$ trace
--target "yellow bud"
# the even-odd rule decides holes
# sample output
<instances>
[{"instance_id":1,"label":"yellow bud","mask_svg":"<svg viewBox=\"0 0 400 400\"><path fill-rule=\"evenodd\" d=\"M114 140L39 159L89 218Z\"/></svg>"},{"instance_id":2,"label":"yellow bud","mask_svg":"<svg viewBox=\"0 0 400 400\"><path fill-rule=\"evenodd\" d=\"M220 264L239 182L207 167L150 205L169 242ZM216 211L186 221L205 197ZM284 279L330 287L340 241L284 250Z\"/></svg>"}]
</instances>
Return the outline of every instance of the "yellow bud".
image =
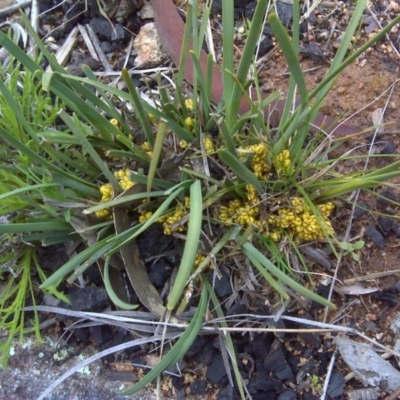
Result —
<instances>
[{"instance_id":1,"label":"yellow bud","mask_svg":"<svg viewBox=\"0 0 400 400\"><path fill-rule=\"evenodd\" d=\"M185 117L185 125L190 129L194 128L193 127L193 119L191 117L187 117L186 119Z\"/></svg>"},{"instance_id":2,"label":"yellow bud","mask_svg":"<svg viewBox=\"0 0 400 400\"><path fill-rule=\"evenodd\" d=\"M147 151L145 152L150 152L152 150L149 142L147 141L145 141L141 146L143 150Z\"/></svg>"},{"instance_id":3,"label":"yellow bud","mask_svg":"<svg viewBox=\"0 0 400 400\"><path fill-rule=\"evenodd\" d=\"M185 140L181 140L179 143L179 146L183 149L187 148L189 144Z\"/></svg>"},{"instance_id":4,"label":"yellow bud","mask_svg":"<svg viewBox=\"0 0 400 400\"><path fill-rule=\"evenodd\" d=\"M110 123L115 126L118 127L119 127L119 123L117 119L114 118L110 120Z\"/></svg>"},{"instance_id":5,"label":"yellow bud","mask_svg":"<svg viewBox=\"0 0 400 400\"><path fill-rule=\"evenodd\" d=\"M193 100L189 98L190 99L185 99L185 106L187 110L187 111L192 112L194 107L194 105Z\"/></svg>"}]
</instances>

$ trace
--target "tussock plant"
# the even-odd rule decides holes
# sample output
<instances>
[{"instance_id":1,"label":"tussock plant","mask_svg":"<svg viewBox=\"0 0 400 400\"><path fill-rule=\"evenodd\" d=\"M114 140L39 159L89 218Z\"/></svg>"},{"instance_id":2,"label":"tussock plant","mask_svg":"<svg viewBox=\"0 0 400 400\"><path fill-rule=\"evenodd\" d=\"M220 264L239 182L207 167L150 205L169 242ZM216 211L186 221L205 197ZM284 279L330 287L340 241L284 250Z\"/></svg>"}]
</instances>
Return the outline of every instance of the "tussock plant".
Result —
<instances>
[{"instance_id":1,"label":"tussock plant","mask_svg":"<svg viewBox=\"0 0 400 400\"><path fill-rule=\"evenodd\" d=\"M343 69L399 22L399 18L387 26L368 43L349 52L353 36L357 31L366 0L359 1L326 77L311 92L307 88L298 59L300 10L295 1L291 38L276 15L267 10L268 1L259 0L247 33L238 68L234 69L232 1L224 0L222 17L224 61L221 67L226 92L218 105L211 102L211 61L208 76L202 70L198 61L210 6L207 2L201 21L194 14L196 0L188 5L183 53L193 61L193 90L184 84L184 60L174 80L176 88L170 89L160 85L158 94L152 93L153 102L142 99L127 70L121 72L127 90L120 90L100 82L88 67L83 67L84 77L71 76L58 64L23 16L26 28L38 47L40 58L32 59L4 33L0 33L0 43L10 54L9 65L0 72L0 173L2 181L0 197L1 282L0 313L1 327L9 330L9 337L27 331L23 310L27 297L34 299L38 289L68 301L58 289L61 282L73 283L92 263L97 263L103 274L105 286L117 308L133 309L139 306L118 298L110 280L111 268L125 268L142 307L163 321L184 324L178 338L156 366L126 394L135 393L183 356L199 333L209 313L214 313L225 328L224 309L213 289L222 265L249 266L261 286L271 288L282 302L292 293L334 308L330 301L314 293L312 279L305 284L308 275L298 274L291 268L293 257L300 259L299 265L305 265L299 245L323 241L331 246L334 255L340 252L333 221L336 211L345 204L347 194L359 189L375 188L400 174L399 161L377 170L360 171L344 176L338 172L340 163L349 160L350 156L333 159L327 155L339 144L323 131L311 129L324 99ZM255 50L266 14L291 72L287 104L277 127L272 129L264 119L264 109L280 96L276 92L262 101L253 101L247 113L239 115L240 102L254 83L258 89L257 77L252 76ZM161 224L165 235L173 235L184 243L180 261L166 294L162 297L150 282L135 240L154 224ZM37 262L34 249L39 244L49 245L73 242L82 249L50 276L45 276ZM225 341L239 392L245 399L245 388L237 366L233 345L228 331ZM0 346L2 365L6 364L10 343L9 339ZM51 71L47 72L40 66L42 58L48 61Z\"/></svg>"}]
</instances>

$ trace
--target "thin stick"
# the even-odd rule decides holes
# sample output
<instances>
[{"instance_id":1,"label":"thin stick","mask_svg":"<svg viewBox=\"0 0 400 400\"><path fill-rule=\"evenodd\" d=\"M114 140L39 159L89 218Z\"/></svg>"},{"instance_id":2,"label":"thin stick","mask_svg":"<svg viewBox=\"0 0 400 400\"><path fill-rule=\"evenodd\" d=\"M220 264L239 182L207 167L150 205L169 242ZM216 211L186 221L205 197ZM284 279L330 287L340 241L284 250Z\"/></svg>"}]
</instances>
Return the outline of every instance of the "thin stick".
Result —
<instances>
[{"instance_id":1,"label":"thin stick","mask_svg":"<svg viewBox=\"0 0 400 400\"><path fill-rule=\"evenodd\" d=\"M0 11L0 18L3 17L5 17L9 15L19 11L21 9L23 9L30 6L32 2L32 0L25 0L12 5L1 10Z\"/></svg>"}]
</instances>

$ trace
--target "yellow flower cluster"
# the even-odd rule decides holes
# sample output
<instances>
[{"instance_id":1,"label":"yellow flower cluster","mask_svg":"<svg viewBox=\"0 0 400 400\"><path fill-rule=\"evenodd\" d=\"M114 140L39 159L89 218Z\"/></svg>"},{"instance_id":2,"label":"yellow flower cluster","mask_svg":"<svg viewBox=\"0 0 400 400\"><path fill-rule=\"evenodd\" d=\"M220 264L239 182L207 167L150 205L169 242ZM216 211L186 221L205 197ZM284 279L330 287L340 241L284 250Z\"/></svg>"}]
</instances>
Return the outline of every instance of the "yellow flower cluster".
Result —
<instances>
[{"instance_id":1,"label":"yellow flower cluster","mask_svg":"<svg viewBox=\"0 0 400 400\"><path fill-rule=\"evenodd\" d=\"M188 113L192 114L194 107L194 103L192 99L188 98L189 99L185 99L185 106ZM192 116L187 116L185 119L185 124L187 128L191 131L193 130L194 126L194 120L193 120Z\"/></svg>"},{"instance_id":2,"label":"yellow flower cluster","mask_svg":"<svg viewBox=\"0 0 400 400\"><path fill-rule=\"evenodd\" d=\"M112 125L113 125L119 128L119 123L117 119L114 118L109 121Z\"/></svg>"},{"instance_id":3,"label":"yellow flower cluster","mask_svg":"<svg viewBox=\"0 0 400 400\"><path fill-rule=\"evenodd\" d=\"M185 119L185 123L186 127L190 130L194 129L193 128L194 123L192 117L188 117L186 118Z\"/></svg>"},{"instance_id":4,"label":"yellow flower cluster","mask_svg":"<svg viewBox=\"0 0 400 400\"><path fill-rule=\"evenodd\" d=\"M173 227L171 226L173 225L181 220L184 216L188 214L188 209L190 206L190 198L185 196L183 204L178 204L175 208L175 210L173 214L169 216L159 218L157 221L163 223L164 231L164 235L170 235L175 232L180 232L184 231L184 226L180 225Z\"/></svg>"},{"instance_id":5,"label":"yellow flower cluster","mask_svg":"<svg viewBox=\"0 0 400 400\"><path fill-rule=\"evenodd\" d=\"M119 182L123 190L126 190L132 187L134 184L135 183L130 180L131 171L128 169L124 169L126 170L120 169L122 170L115 171L114 174L115 177Z\"/></svg>"},{"instance_id":6,"label":"yellow flower cluster","mask_svg":"<svg viewBox=\"0 0 400 400\"><path fill-rule=\"evenodd\" d=\"M259 179L266 180L268 179L268 174L270 171L270 167L267 162L268 148L265 143L260 142L259 144L246 146L246 147L237 149L240 157L245 155L245 153L250 151L255 153L252 160L251 167L254 173ZM245 149L245 152L240 151Z\"/></svg>"},{"instance_id":7,"label":"yellow flower cluster","mask_svg":"<svg viewBox=\"0 0 400 400\"><path fill-rule=\"evenodd\" d=\"M203 261L206 257L202 254L200 253L196 253L196 255L194 263L195 267L198 267Z\"/></svg>"},{"instance_id":8,"label":"yellow flower cluster","mask_svg":"<svg viewBox=\"0 0 400 400\"><path fill-rule=\"evenodd\" d=\"M246 185L248 202L243 202L237 199L229 201L228 206L221 206L220 208L219 219L227 224L232 224L236 223L245 226L254 225L260 215L260 208L257 204L259 203L259 199L256 193L256 189L251 185Z\"/></svg>"},{"instance_id":9,"label":"yellow flower cluster","mask_svg":"<svg viewBox=\"0 0 400 400\"><path fill-rule=\"evenodd\" d=\"M148 220L153 214L153 212L152 211L144 210L140 212L139 218L139 222L143 222Z\"/></svg>"},{"instance_id":10,"label":"yellow flower cluster","mask_svg":"<svg viewBox=\"0 0 400 400\"><path fill-rule=\"evenodd\" d=\"M290 173L293 171L293 167L290 158L290 154L289 150L284 150L278 154L276 158L275 165L275 169L278 174L286 173Z\"/></svg>"},{"instance_id":11,"label":"yellow flower cluster","mask_svg":"<svg viewBox=\"0 0 400 400\"><path fill-rule=\"evenodd\" d=\"M147 141L145 141L141 146L142 148L150 158L151 158L153 154L152 149L149 142Z\"/></svg>"},{"instance_id":12,"label":"yellow flower cluster","mask_svg":"<svg viewBox=\"0 0 400 400\"><path fill-rule=\"evenodd\" d=\"M111 200L113 196L113 189L112 184L108 183L101 186L100 186L99 190L102 196L100 202L100 203L104 203L110 201L112 201ZM104 219L111 217L111 213L110 209L103 209L96 212L95 211L95 215L99 218Z\"/></svg>"},{"instance_id":13,"label":"yellow flower cluster","mask_svg":"<svg viewBox=\"0 0 400 400\"><path fill-rule=\"evenodd\" d=\"M194 108L194 103L192 99L190 98L186 99L185 100L185 106L188 112L192 112Z\"/></svg>"},{"instance_id":14,"label":"yellow flower cluster","mask_svg":"<svg viewBox=\"0 0 400 400\"><path fill-rule=\"evenodd\" d=\"M115 177L119 182L123 190L126 190L130 188L134 185L134 182L130 181L130 175L131 173L129 169L124 169L126 170L120 169L122 170L115 171L114 174ZM105 203L111 201L114 194L112 184L108 183L100 186L99 190L102 196L100 202L101 203ZM111 217L111 209L103 209L96 212L95 215L99 218L103 219Z\"/></svg>"},{"instance_id":15,"label":"yellow flower cluster","mask_svg":"<svg viewBox=\"0 0 400 400\"><path fill-rule=\"evenodd\" d=\"M314 215L303 199L296 197L290 200L291 207L283 207L278 209L278 216L272 215L268 217L268 223L273 232L275 230L283 229L291 233L294 237L300 241L310 241L324 238L326 235L330 235L333 233L333 229L328 218L335 206L330 202L317 206L317 208L321 214L322 218L318 219L316 215Z\"/></svg>"},{"instance_id":16,"label":"yellow flower cluster","mask_svg":"<svg viewBox=\"0 0 400 400\"><path fill-rule=\"evenodd\" d=\"M179 146L183 149L187 148L189 145L189 143L187 141L183 140L182 139L179 143Z\"/></svg>"},{"instance_id":17,"label":"yellow flower cluster","mask_svg":"<svg viewBox=\"0 0 400 400\"><path fill-rule=\"evenodd\" d=\"M205 137L203 140L204 147L207 154L214 152L214 145L211 138L209 137Z\"/></svg>"},{"instance_id":18,"label":"yellow flower cluster","mask_svg":"<svg viewBox=\"0 0 400 400\"><path fill-rule=\"evenodd\" d=\"M260 200L256 193L256 189L251 185L246 185L247 201L244 202L238 199L229 201L228 206L221 206L219 210L219 220L228 225L233 224L237 224L245 226L254 225L258 232L276 241L280 240L283 231L292 236L299 241L310 241L322 238L333 233L333 229L329 221L329 218L334 207L333 203L330 202L317 206L322 216L319 221L302 198L297 197L291 198L289 207L281 207L277 210L277 214L270 214L265 221L260 219Z\"/></svg>"}]
</instances>

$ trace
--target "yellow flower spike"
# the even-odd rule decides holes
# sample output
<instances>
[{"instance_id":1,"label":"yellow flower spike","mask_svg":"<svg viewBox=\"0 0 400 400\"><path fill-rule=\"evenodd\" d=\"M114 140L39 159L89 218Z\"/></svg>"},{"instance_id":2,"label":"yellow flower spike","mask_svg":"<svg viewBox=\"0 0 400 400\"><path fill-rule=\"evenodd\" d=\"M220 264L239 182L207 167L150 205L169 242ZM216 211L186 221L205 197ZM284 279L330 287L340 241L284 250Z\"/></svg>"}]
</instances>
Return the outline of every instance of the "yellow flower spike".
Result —
<instances>
[{"instance_id":1,"label":"yellow flower spike","mask_svg":"<svg viewBox=\"0 0 400 400\"><path fill-rule=\"evenodd\" d=\"M288 159L283 161L282 165L285 170L289 170L291 166L291 161Z\"/></svg>"},{"instance_id":2,"label":"yellow flower spike","mask_svg":"<svg viewBox=\"0 0 400 400\"><path fill-rule=\"evenodd\" d=\"M242 206L242 202L240 200L236 199L237 200L233 200L229 201L229 207L231 208L235 208L235 209Z\"/></svg>"},{"instance_id":3,"label":"yellow flower spike","mask_svg":"<svg viewBox=\"0 0 400 400\"><path fill-rule=\"evenodd\" d=\"M147 141L145 141L141 146L143 150L145 150L147 152L151 152L151 150L152 150L149 142Z\"/></svg>"},{"instance_id":4,"label":"yellow flower spike","mask_svg":"<svg viewBox=\"0 0 400 400\"><path fill-rule=\"evenodd\" d=\"M182 139L179 143L179 146L183 149L187 148L189 145L187 141L183 140Z\"/></svg>"},{"instance_id":5,"label":"yellow flower spike","mask_svg":"<svg viewBox=\"0 0 400 400\"><path fill-rule=\"evenodd\" d=\"M211 138L207 137L203 139L204 146L207 154L214 152L214 146L212 141Z\"/></svg>"},{"instance_id":6,"label":"yellow flower spike","mask_svg":"<svg viewBox=\"0 0 400 400\"><path fill-rule=\"evenodd\" d=\"M281 234L280 236L280 232L274 231L269 234L269 236L272 240L276 242L280 240Z\"/></svg>"},{"instance_id":7,"label":"yellow flower spike","mask_svg":"<svg viewBox=\"0 0 400 400\"><path fill-rule=\"evenodd\" d=\"M156 118L153 114L149 113L147 115L150 121L150 122L154 124L158 122L157 117Z\"/></svg>"},{"instance_id":8,"label":"yellow flower spike","mask_svg":"<svg viewBox=\"0 0 400 400\"><path fill-rule=\"evenodd\" d=\"M127 178L125 178L120 181L120 184L123 190L127 190L131 188L135 183L131 181Z\"/></svg>"},{"instance_id":9,"label":"yellow flower spike","mask_svg":"<svg viewBox=\"0 0 400 400\"><path fill-rule=\"evenodd\" d=\"M189 99L185 99L185 106L188 112L192 112L194 107L194 103L192 99L188 98Z\"/></svg>"},{"instance_id":10,"label":"yellow flower spike","mask_svg":"<svg viewBox=\"0 0 400 400\"><path fill-rule=\"evenodd\" d=\"M109 209L103 209L96 212L95 213L96 216L100 219L105 219L111 216L111 213Z\"/></svg>"},{"instance_id":11,"label":"yellow flower spike","mask_svg":"<svg viewBox=\"0 0 400 400\"><path fill-rule=\"evenodd\" d=\"M185 117L185 124L191 131L193 128L194 123L192 118L191 117L187 117L186 119Z\"/></svg>"},{"instance_id":12,"label":"yellow flower spike","mask_svg":"<svg viewBox=\"0 0 400 400\"><path fill-rule=\"evenodd\" d=\"M113 125L119 128L119 123L117 119L114 118L109 121L112 125Z\"/></svg>"}]
</instances>

